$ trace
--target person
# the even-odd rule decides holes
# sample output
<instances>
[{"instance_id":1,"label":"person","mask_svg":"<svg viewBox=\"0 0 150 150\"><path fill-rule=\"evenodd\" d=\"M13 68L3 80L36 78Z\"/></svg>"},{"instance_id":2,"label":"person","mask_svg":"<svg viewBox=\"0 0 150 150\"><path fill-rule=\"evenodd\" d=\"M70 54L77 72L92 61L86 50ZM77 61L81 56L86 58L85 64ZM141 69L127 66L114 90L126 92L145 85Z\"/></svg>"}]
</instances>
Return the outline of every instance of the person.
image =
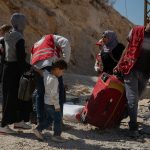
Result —
<instances>
[{"instance_id":1,"label":"person","mask_svg":"<svg viewBox=\"0 0 150 150\"><path fill-rule=\"evenodd\" d=\"M4 35L11 30L12 26L7 24L5 24L1 26L0 29L0 56L1 54L0 63L0 80L1 82L3 72L3 68L5 60L4 61L5 55L5 46L4 39Z\"/></svg>"},{"instance_id":2,"label":"person","mask_svg":"<svg viewBox=\"0 0 150 150\"><path fill-rule=\"evenodd\" d=\"M102 37L102 38L95 44L99 46L100 50L100 51L96 58L95 67L94 65L95 71L96 71L100 73L103 72L105 72L109 74L113 74L113 69L117 64L118 60L119 60L124 49L125 48L123 44L118 42L117 36L115 32L110 30L107 30L103 32Z\"/></svg>"},{"instance_id":3,"label":"person","mask_svg":"<svg viewBox=\"0 0 150 150\"><path fill-rule=\"evenodd\" d=\"M126 95L128 103L128 112L130 120L129 123L129 136L134 137L138 137L139 135L137 118L138 102L139 99L146 86L147 81L148 82L150 70L149 63L150 65L150 18L146 26L137 26L133 27L129 33L128 38L128 44L121 57L117 65L114 69L114 71L118 71L122 73L124 77L124 80Z\"/></svg>"},{"instance_id":4,"label":"person","mask_svg":"<svg viewBox=\"0 0 150 150\"><path fill-rule=\"evenodd\" d=\"M67 39L64 37L59 35L49 34L48 35L44 35L39 41L35 43L31 50L31 64L38 68L42 70L46 70L50 71L52 64L55 60L61 57L62 58L68 63L70 59L71 49L68 39ZM43 77L36 73L37 96L36 94L36 105L37 119L37 123L42 122L43 118L44 104L44 93L45 91L44 86ZM63 116L63 105L65 101L65 89L63 84L63 80L62 76L58 78L59 84L59 96L60 108Z\"/></svg>"},{"instance_id":5,"label":"person","mask_svg":"<svg viewBox=\"0 0 150 150\"><path fill-rule=\"evenodd\" d=\"M30 109L29 111L29 106L33 107L32 106L18 99L18 94L19 82L20 78L24 71L30 69L30 64L28 64L25 60L26 56L25 49L25 42L23 36L23 32L25 28L26 24L26 18L23 14L19 13L14 13L11 17L11 21L12 29L10 32L6 33L4 37L5 45L5 61L3 73L2 84L3 101L2 108L2 117L1 124L0 133L14 133L14 131L9 128L9 125L14 123L14 128L30 129L31 127L24 122L29 122L29 115Z\"/></svg>"},{"instance_id":6,"label":"person","mask_svg":"<svg viewBox=\"0 0 150 150\"><path fill-rule=\"evenodd\" d=\"M45 90L44 99L45 116L44 118L33 131L34 133L38 138L38 139L43 140L43 137L41 133L42 131L50 126L53 121L54 123L54 135L52 139L57 142L63 142L63 140L61 137L62 127L61 129L62 124L61 120L62 116L61 114L59 101L58 82L58 77L62 76L64 72L67 68L67 63L63 60L57 60L57 61L53 63L50 70L49 71L45 70L35 69L42 77L43 75L44 81Z\"/></svg>"}]
</instances>

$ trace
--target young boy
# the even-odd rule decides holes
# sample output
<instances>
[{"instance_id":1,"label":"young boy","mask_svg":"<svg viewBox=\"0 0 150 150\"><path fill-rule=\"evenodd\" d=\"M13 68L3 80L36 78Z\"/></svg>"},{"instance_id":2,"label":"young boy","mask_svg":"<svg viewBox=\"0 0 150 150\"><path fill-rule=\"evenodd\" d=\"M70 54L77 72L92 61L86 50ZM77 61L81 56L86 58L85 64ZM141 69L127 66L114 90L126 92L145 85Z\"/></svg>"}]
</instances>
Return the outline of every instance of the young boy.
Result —
<instances>
[{"instance_id":1,"label":"young boy","mask_svg":"<svg viewBox=\"0 0 150 150\"><path fill-rule=\"evenodd\" d=\"M47 128L54 122L54 136L52 137L53 141L59 142L63 142L65 141L61 138L62 126L61 128L62 122L62 116L60 110L59 99L58 82L58 77L62 76L64 72L67 68L67 63L63 60L58 60L54 63L53 63L51 68L50 72L49 72L45 70L44 71L36 68L33 69L40 74L44 79L45 93L44 97L45 109L45 119L40 123L38 125L33 131L34 133L38 138L38 139L43 140L43 137L41 133L42 131L43 130Z\"/></svg>"}]
</instances>

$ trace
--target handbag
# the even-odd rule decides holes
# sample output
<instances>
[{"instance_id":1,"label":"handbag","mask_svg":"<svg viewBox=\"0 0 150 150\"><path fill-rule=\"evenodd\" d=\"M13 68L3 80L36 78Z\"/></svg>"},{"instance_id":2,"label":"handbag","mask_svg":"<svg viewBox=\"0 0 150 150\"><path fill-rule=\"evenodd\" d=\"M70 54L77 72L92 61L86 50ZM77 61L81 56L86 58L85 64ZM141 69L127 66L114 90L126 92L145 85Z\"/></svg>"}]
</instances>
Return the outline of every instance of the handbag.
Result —
<instances>
[{"instance_id":1,"label":"handbag","mask_svg":"<svg viewBox=\"0 0 150 150\"><path fill-rule=\"evenodd\" d=\"M33 71L27 71L29 72L25 72L21 77L19 83L18 98L19 100L26 101L30 101L32 98L32 94L35 89L35 86L34 75Z\"/></svg>"}]
</instances>

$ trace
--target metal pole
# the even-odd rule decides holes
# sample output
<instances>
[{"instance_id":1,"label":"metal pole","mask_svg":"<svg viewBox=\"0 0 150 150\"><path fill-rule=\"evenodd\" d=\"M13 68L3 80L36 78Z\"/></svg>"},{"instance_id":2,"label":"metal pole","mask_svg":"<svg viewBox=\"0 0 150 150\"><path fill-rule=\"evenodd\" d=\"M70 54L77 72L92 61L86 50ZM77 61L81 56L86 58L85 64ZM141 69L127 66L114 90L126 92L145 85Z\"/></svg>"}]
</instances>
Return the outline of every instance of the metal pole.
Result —
<instances>
[{"instance_id":1,"label":"metal pole","mask_svg":"<svg viewBox=\"0 0 150 150\"><path fill-rule=\"evenodd\" d=\"M147 20L150 16L149 14L150 12L150 0L144 0L144 25L146 25L147 21Z\"/></svg>"},{"instance_id":2,"label":"metal pole","mask_svg":"<svg viewBox=\"0 0 150 150\"><path fill-rule=\"evenodd\" d=\"M147 19L147 0L144 0L144 25L146 25Z\"/></svg>"}]
</instances>

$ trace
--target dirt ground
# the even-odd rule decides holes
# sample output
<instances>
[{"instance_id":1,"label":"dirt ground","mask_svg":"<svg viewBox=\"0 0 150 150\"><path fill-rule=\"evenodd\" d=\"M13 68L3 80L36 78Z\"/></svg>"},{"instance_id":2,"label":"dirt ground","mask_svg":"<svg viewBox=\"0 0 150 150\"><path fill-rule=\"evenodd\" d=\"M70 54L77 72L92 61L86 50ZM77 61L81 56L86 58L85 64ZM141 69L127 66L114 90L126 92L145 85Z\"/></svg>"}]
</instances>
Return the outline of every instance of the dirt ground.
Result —
<instances>
[{"instance_id":1,"label":"dirt ground","mask_svg":"<svg viewBox=\"0 0 150 150\"><path fill-rule=\"evenodd\" d=\"M59 150L57 149L66 150L150 150L150 119L145 120L144 114L148 112L148 108L150 100L148 99L144 99L139 102L139 107L138 120L140 127L140 137L136 139L131 139L128 135L128 127L127 123L129 118L122 120L120 127L115 129L107 130L100 130L90 125L86 125L79 123L73 123L65 121L65 123L71 126L71 129L64 131L62 135L67 141L64 143L56 143L51 140L52 135L52 131L46 130L43 133L45 138L44 142L38 141L31 130L25 131L19 131L14 135L0 135L0 150ZM70 100L73 98L79 99L79 100L83 101L88 98L91 92L92 88L96 81L98 77L92 77L76 75L70 75L66 74L64 78L65 83L67 88L67 99ZM35 125L32 125L34 129Z\"/></svg>"}]
</instances>

